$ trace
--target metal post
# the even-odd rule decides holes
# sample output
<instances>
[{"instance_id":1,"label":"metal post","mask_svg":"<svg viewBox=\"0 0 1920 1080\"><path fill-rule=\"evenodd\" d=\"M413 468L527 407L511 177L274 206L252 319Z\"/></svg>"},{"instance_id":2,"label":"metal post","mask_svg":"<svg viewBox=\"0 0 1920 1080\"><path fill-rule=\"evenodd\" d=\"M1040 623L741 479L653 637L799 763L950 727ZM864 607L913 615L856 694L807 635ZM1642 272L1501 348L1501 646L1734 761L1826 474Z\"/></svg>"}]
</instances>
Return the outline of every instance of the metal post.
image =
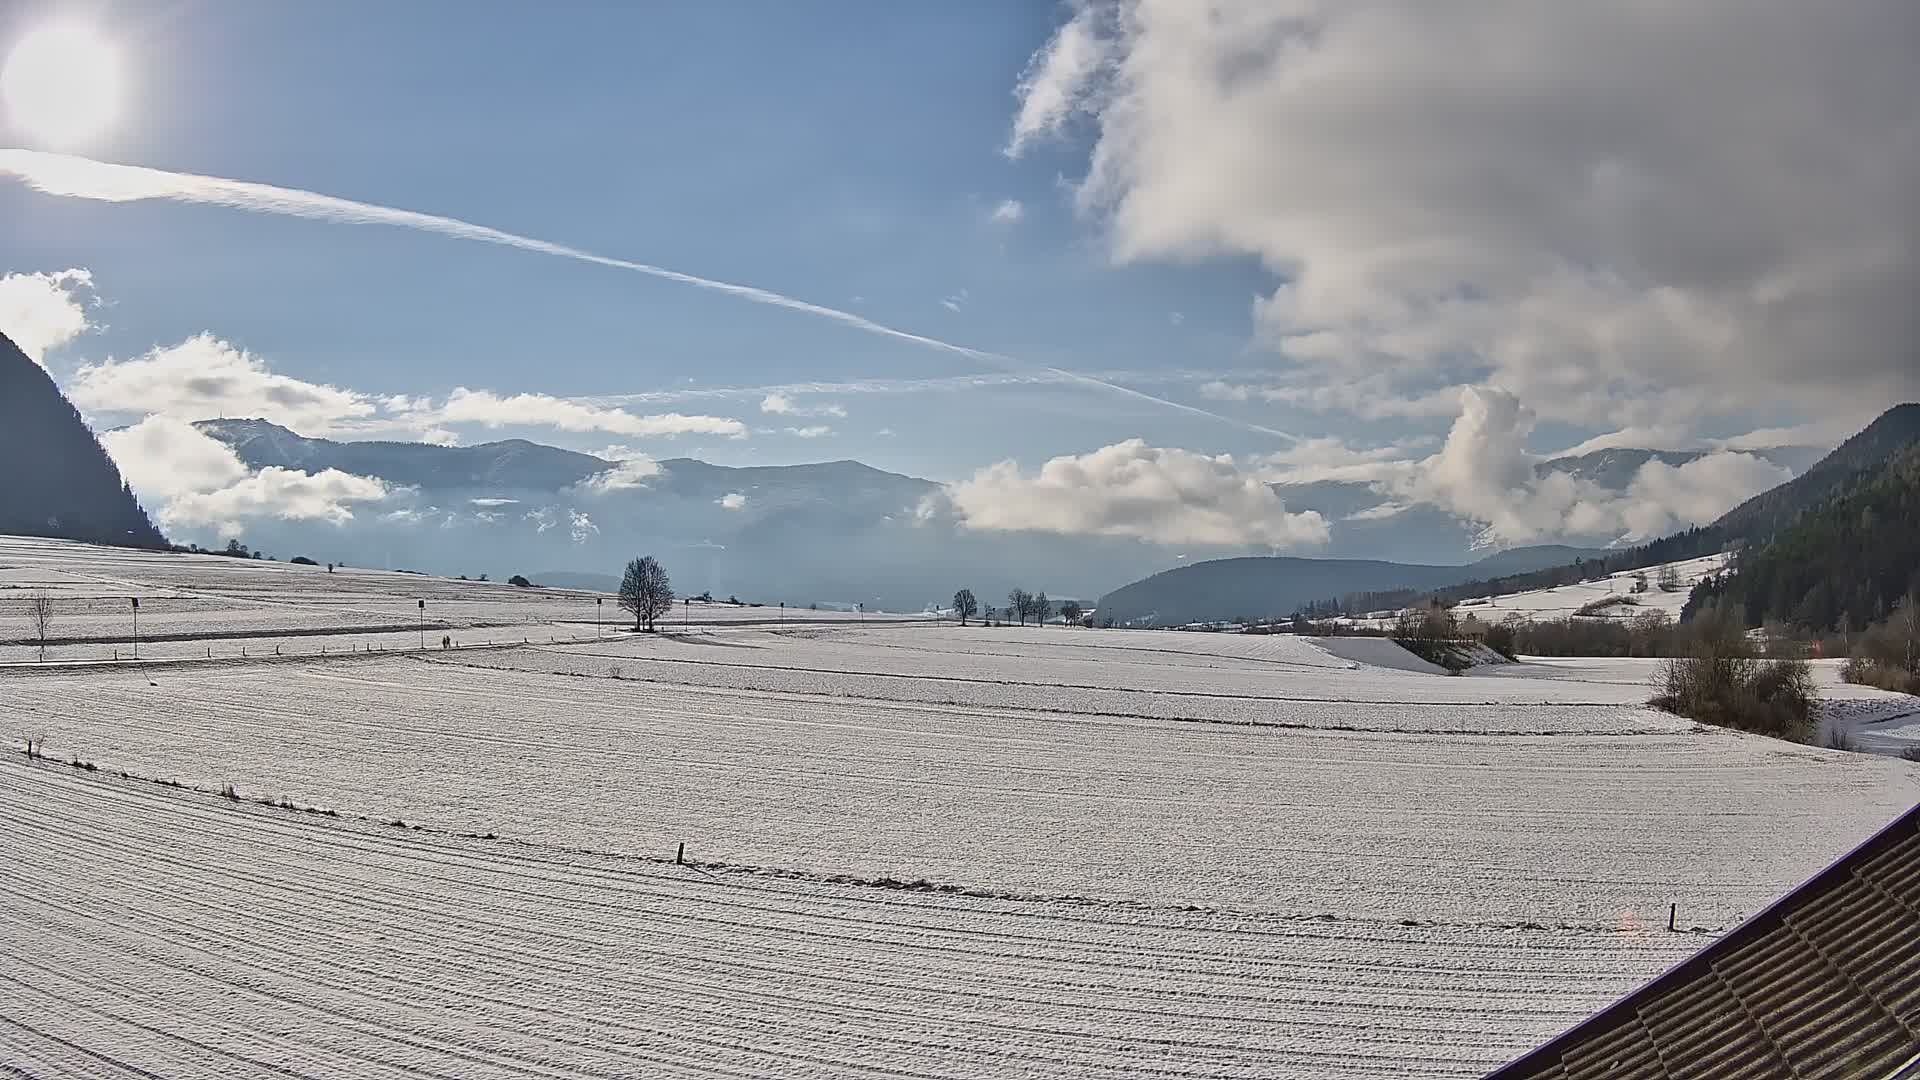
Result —
<instances>
[{"instance_id":1,"label":"metal post","mask_svg":"<svg viewBox=\"0 0 1920 1080\"><path fill-rule=\"evenodd\" d=\"M137 597L131 597L133 632L133 658L138 660L138 619L139 601Z\"/></svg>"},{"instance_id":2,"label":"metal post","mask_svg":"<svg viewBox=\"0 0 1920 1080\"><path fill-rule=\"evenodd\" d=\"M687 629L690 625L690 598L683 598L683 630Z\"/></svg>"},{"instance_id":3,"label":"metal post","mask_svg":"<svg viewBox=\"0 0 1920 1080\"><path fill-rule=\"evenodd\" d=\"M419 609L419 647L424 651L424 598L417 601Z\"/></svg>"},{"instance_id":4,"label":"metal post","mask_svg":"<svg viewBox=\"0 0 1920 1080\"><path fill-rule=\"evenodd\" d=\"M601 622L603 606L603 598L596 598L596 639L601 639Z\"/></svg>"}]
</instances>

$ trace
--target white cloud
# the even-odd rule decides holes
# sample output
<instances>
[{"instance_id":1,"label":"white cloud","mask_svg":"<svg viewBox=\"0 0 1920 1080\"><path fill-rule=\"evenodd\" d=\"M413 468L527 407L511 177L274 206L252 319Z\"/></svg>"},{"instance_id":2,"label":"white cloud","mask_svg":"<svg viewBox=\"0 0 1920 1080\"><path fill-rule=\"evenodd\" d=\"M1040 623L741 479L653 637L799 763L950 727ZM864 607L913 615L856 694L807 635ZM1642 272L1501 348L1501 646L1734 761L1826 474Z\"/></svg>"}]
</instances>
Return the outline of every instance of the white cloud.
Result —
<instances>
[{"instance_id":1,"label":"white cloud","mask_svg":"<svg viewBox=\"0 0 1920 1080\"><path fill-rule=\"evenodd\" d=\"M1503 546L1577 537L1599 537L1632 541L1645 540L1688 524L1705 524L1748 497L1792 477L1790 471L1750 455L1722 452L1676 467L1650 461L1638 470L1625 492L1615 492L1563 472L1538 472L1537 459L1523 448L1536 418L1515 395L1495 388L1473 388L1461 393L1461 411L1439 452L1388 478L1381 487L1401 501L1431 504L1482 526L1477 542L1483 546Z\"/></svg>"},{"instance_id":2,"label":"white cloud","mask_svg":"<svg viewBox=\"0 0 1920 1080\"><path fill-rule=\"evenodd\" d=\"M131 426L102 433L99 439L139 497L150 505L164 505L167 500L186 493L202 493L222 489L247 477L248 469L228 445L201 432L185 420L157 414Z\"/></svg>"},{"instance_id":3,"label":"white cloud","mask_svg":"<svg viewBox=\"0 0 1920 1080\"><path fill-rule=\"evenodd\" d=\"M1274 482L1297 483L1331 480L1371 482L1400 474L1412 466L1412 449L1430 441L1416 437L1387 445L1362 448L1351 446L1339 437L1302 438L1287 449L1256 457L1261 477Z\"/></svg>"},{"instance_id":4,"label":"white cloud","mask_svg":"<svg viewBox=\"0 0 1920 1080\"><path fill-rule=\"evenodd\" d=\"M457 387L433 415L443 423L475 423L490 427L513 426L547 426L574 432L600 431L636 437L654 437L699 434L746 438L747 426L735 419L707 416L690 416L677 413L638 415L619 409L592 406L543 394L524 393L503 397L488 391Z\"/></svg>"},{"instance_id":5,"label":"white cloud","mask_svg":"<svg viewBox=\"0 0 1920 1080\"><path fill-rule=\"evenodd\" d=\"M1169 312L1169 323L1177 327L1182 325L1185 321L1185 317L1183 313L1178 311Z\"/></svg>"},{"instance_id":6,"label":"white cloud","mask_svg":"<svg viewBox=\"0 0 1920 1080\"><path fill-rule=\"evenodd\" d=\"M1075 113L1087 107L1089 97L1099 76L1112 61L1116 43L1110 30L1102 25L1102 18L1110 9L1082 2L1070 20L1060 28L1030 62L1020 78L1017 90L1020 106L1006 153L1016 157L1034 142L1057 133Z\"/></svg>"},{"instance_id":7,"label":"white cloud","mask_svg":"<svg viewBox=\"0 0 1920 1080\"><path fill-rule=\"evenodd\" d=\"M896 433L892 428L882 427L875 432L876 437L895 437Z\"/></svg>"},{"instance_id":8,"label":"white cloud","mask_svg":"<svg viewBox=\"0 0 1920 1080\"><path fill-rule=\"evenodd\" d=\"M583 544L593 536L598 535L600 531L587 514L579 511L569 509L569 535L572 542L577 545Z\"/></svg>"},{"instance_id":9,"label":"white cloud","mask_svg":"<svg viewBox=\"0 0 1920 1080\"><path fill-rule=\"evenodd\" d=\"M349 474L332 468L316 474L270 466L216 491L182 493L169 500L160 514L163 525L210 526L232 531L240 528L246 520L266 518L321 521L338 526L352 520L354 504L383 502L393 493L389 485L379 479Z\"/></svg>"},{"instance_id":10,"label":"white cloud","mask_svg":"<svg viewBox=\"0 0 1920 1080\"><path fill-rule=\"evenodd\" d=\"M1238 467L1230 456L1209 456L1181 449L1156 448L1136 438L1081 455L1055 457L1029 475L1011 460L979 470L969 480L947 486L943 496L964 527L978 530L1023 531L1120 536L1167 544L1250 545L1286 549L1320 546L1328 540L1328 524L1318 512L1291 513L1263 479Z\"/></svg>"},{"instance_id":11,"label":"white cloud","mask_svg":"<svg viewBox=\"0 0 1920 1080\"><path fill-rule=\"evenodd\" d=\"M1699 438L1672 424L1646 427L1630 427L1602 433L1551 455L1548 457L1575 457L1602 450L1620 448L1671 450L1693 450L1701 444Z\"/></svg>"},{"instance_id":12,"label":"white cloud","mask_svg":"<svg viewBox=\"0 0 1920 1080\"><path fill-rule=\"evenodd\" d=\"M1791 479L1791 471L1749 454L1730 452L1717 452L1675 467L1651 460L1639 470L1618 506L1626 540L1648 540L1690 525L1710 523L1747 498Z\"/></svg>"},{"instance_id":13,"label":"white cloud","mask_svg":"<svg viewBox=\"0 0 1920 1080\"><path fill-rule=\"evenodd\" d=\"M799 438L810 439L825 437L833 434L833 430L830 426L822 425L812 425L801 427L789 427L784 430L786 434Z\"/></svg>"},{"instance_id":14,"label":"white cloud","mask_svg":"<svg viewBox=\"0 0 1920 1080\"><path fill-rule=\"evenodd\" d=\"M1106 225L1119 261L1254 255L1284 281L1256 305L1259 333L1294 362L1327 370L1329 382L1380 373L1392 388L1498 383L1558 421L1643 427L1790 402L1816 413L1920 392L1912 298L1920 281L1920 118L1911 103L1920 99L1920 6L1904 0L1699 0L1680 18L1662 4L1435 5L1418 0L1083 0L1022 76L1009 148L1015 154L1082 116L1095 134L1077 204Z\"/></svg>"},{"instance_id":15,"label":"white cloud","mask_svg":"<svg viewBox=\"0 0 1920 1080\"><path fill-rule=\"evenodd\" d=\"M554 509L550 507L543 507L527 511L523 516L523 520L534 523L536 534L542 534L556 527L558 521Z\"/></svg>"},{"instance_id":16,"label":"white cloud","mask_svg":"<svg viewBox=\"0 0 1920 1080\"><path fill-rule=\"evenodd\" d=\"M1020 200L1009 198L996 205L989 213L989 219L992 223L1000 225L1015 225L1023 219L1025 211L1024 205Z\"/></svg>"},{"instance_id":17,"label":"white cloud","mask_svg":"<svg viewBox=\"0 0 1920 1080\"><path fill-rule=\"evenodd\" d=\"M510 498L482 497L480 498L472 498L468 500L471 505L486 508L495 508L519 504L519 500Z\"/></svg>"},{"instance_id":18,"label":"white cloud","mask_svg":"<svg viewBox=\"0 0 1920 1080\"><path fill-rule=\"evenodd\" d=\"M1832 417L1808 423L1783 427L1762 428L1724 439L1713 440L1714 444L1730 450L1748 450L1790 446L1830 446L1835 445L1865 427L1879 411L1883 403L1875 403L1866 412L1841 412Z\"/></svg>"},{"instance_id":19,"label":"white cloud","mask_svg":"<svg viewBox=\"0 0 1920 1080\"><path fill-rule=\"evenodd\" d=\"M0 276L0 332L13 340L29 358L44 365L45 353L74 339L90 327L84 306L76 294L93 286L90 271L78 268L48 273L10 273Z\"/></svg>"},{"instance_id":20,"label":"white cloud","mask_svg":"<svg viewBox=\"0 0 1920 1080\"><path fill-rule=\"evenodd\" d=\"M65 387L70 398L84 409L113 413L143 415L163 414L185 420L262 417L308 435L325 435L341 431L347 422L373 417L378 405L369 395L272 373L263 359L204 332L175 345L155 348L138 358L82 365Z\"/></svg>"},{"instance_id":21,"label":"white cloud","mask_svg":"<svg viewBox=\"0 0 1920 1080\"><path fill-rule=\"evenodd\" d=\"M760 408L763 413L801 417L826 417L843 418L847 415L844 407L836 403L829 403L813 406L803 406L796 403L790 393L776 391L768 393L761 401Z\"/></svg>"},{"instance_id":22,"label":"white cloud","mask_svg":"<svg viewBox=\"0 0 1920 1080\"><path fill-rule=\"evenodd\" d=\"M743 493L736 492L726 494L715 500L716 504L728 510L741 510L746 506L747 498Z\"/></svg>"},{"instance_id":23,"label":"white cloud","mask_svg":"<svg viewBox=\"0 0 1920 1080\"><path fill-rule=\"evenodd\" d=\"M625 447L609 447L608 451L622 451L618 453L604 452L598 456L610 458L616 462L615 467L588 477L575 485L576 489L586 492L600 494L643 487L654 477L663 472L656 460L644 455L633 454Z\"/></svg>"},{"instance_id":24,"label":"white cloud","mask_svg":"<svg viewBox=\"0 0 1920 1080\"><path fill-rule=\"evenodd\" d=\"M330 469L317 474L275 467L251 473L230 448L176 417L155 414L128 428L105 432L100 440L144 503L155 508L159 524L168 528L211 528L228 532L239 531L249 519L315 520L340 525L352 519L355 505L387 501L397 490L381 480Z\"/></svg>"},{"instance_id":25,"label":"white cloud","mask_svg":"<svg viewBox=\"0 0 1920 1080\"><path fill-rule=\"evenodd\" d=\"M1345 379L1323 381L1316 379L1288 385L1235 383L1217 379L1202 383L1198 388L1201 396L1210 400L1243 402L1257 401L1301 407L1315 411L1341 411L1366 419L1428 419L1451 416L1456 412L1460 385L1421 391L1406 391L1393 388L1390 376L1378 373L1357 373Z\"/></svg>"}]
</instances>

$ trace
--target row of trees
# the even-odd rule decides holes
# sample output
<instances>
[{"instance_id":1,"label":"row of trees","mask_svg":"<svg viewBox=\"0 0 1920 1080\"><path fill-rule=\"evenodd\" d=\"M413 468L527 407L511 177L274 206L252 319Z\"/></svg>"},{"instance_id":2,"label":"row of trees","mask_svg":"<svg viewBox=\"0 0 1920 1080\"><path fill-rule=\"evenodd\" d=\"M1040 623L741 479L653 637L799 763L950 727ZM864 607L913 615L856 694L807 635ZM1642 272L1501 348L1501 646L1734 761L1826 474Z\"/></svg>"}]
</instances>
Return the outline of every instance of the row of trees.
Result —
<instances>
[{"instance_id":1,"label":"row of trees","mask_svg":"<svg viewBox=\"0 0 1920 1080\"><path fill-rule=\"evenodd\" d=\"M1024 625L1030 619L1037 624L1044 624L1056 611L1068 625L1079 623L1086 613L1082 605L1076 600L1063 601L1056 607L1043 591L1034 595L1021 588L1015 588L1009 594L1004 617ZM974 593L969 588L962 588L953 595L953 608L963 626L976 616L992 619L996 612L990 607L983 609Z\"/></svg>"}]
</instances>

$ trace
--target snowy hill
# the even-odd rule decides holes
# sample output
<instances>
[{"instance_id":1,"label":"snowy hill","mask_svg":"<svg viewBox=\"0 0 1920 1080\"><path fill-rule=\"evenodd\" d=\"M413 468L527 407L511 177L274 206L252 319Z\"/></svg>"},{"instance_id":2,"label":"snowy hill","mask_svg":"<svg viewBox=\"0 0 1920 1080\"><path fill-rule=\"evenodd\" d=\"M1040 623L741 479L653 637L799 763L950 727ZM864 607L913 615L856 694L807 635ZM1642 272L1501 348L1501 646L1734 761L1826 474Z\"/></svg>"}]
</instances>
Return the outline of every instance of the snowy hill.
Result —
<instances>
[{"instance_id":1,"label":"snowy hill","mask_svg":"<svg viewBox=\"0 0 1920 1080\"><path fill-rule=\"evenodd\" d=\"M1460 601L1456 609L1462 616L1472 614L1486 622L1498 622L1516 614L1529 619L1589 618L1628 619L1650 611L1660 611L1677 620L1694 584L1725 569L1729 556L1723 553L1630 571L1621 571L1587 582L1502 595L1470 598ZM1670 567L1678 586L1670 591L1659 588L1663 570ZM1641 579L1647 582L1644 591L1634 592Z\"/></svg>"}]
</instances>

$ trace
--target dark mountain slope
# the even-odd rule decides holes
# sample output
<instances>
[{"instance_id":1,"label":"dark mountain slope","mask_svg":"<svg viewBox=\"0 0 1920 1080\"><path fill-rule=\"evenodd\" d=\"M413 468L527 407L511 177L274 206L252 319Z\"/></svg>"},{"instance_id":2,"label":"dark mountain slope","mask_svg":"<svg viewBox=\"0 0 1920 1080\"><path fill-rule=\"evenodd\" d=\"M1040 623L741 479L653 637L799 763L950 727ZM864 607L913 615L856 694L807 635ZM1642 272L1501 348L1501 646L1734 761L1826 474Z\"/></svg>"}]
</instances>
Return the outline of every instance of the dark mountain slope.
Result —
<instances>
[{"instance_id":1,"label":"dark mountain slope","mask_svg":"<svg viewBox=\"0 0 1920 1080\"><path fill-rule=\"evenodd\" d=\"M1100 614L1124 622L1150 619L1157 625L1239 618L1268 618L1288 615L1314 602L1323 602L1350 594L1408 589L1430 590L1492 573L1551 565L1579 556L1582 549L1550 546L1505 551L1478 564L1455 566L1408 564L1375 560L1251 557L1210 560L1162 572L1110 592L1098 602Z\"/></svg>"},{"instance_id":2,"label":"dark mountain slope","mask_svg":"<svg viewBox=\"0 0 1920 1080\"><path fill-rule=\"evenodd\" d=\"M0 333L0 459L8 464L0 473L0 533L66 538L104 544L154 548L166 543L123 480L114 463L44 369L27 357L11 340Z\"/></svg>"},{"instance_id":3,"label":"dark mountain slope","mask_svg":"<svg viewBox=\"0 0 1920 1080\"><path fill-rule=\"evenodd\" d=\"M1920 403L1904 403L1890 409L1793 480L1754 497L1723 515L1715 524L1731 535L1751 539L1761 538L1788 525L1802 511L1852 483L1865 471L1877 469L1903 448L1920 441Z\"/></svg>"},{"instance_id":4,"label":"dark mountain slope","mask_svg":"<svg viewBox=\"0 0 1920 1080\"><path fill-rule=\"evenodd\" d=\"M1742 551L1731 573L1697 586L1688 603L1687 615L1709 602L1733 607L1750 627L1777 619L1817 633L1857 630L1884 617L1901 597L1920 590L1920 444L1910 444L1887 460L1852 473L1843 486L1804 510L1786 527Z\"/></svg>"}]
</instances>

